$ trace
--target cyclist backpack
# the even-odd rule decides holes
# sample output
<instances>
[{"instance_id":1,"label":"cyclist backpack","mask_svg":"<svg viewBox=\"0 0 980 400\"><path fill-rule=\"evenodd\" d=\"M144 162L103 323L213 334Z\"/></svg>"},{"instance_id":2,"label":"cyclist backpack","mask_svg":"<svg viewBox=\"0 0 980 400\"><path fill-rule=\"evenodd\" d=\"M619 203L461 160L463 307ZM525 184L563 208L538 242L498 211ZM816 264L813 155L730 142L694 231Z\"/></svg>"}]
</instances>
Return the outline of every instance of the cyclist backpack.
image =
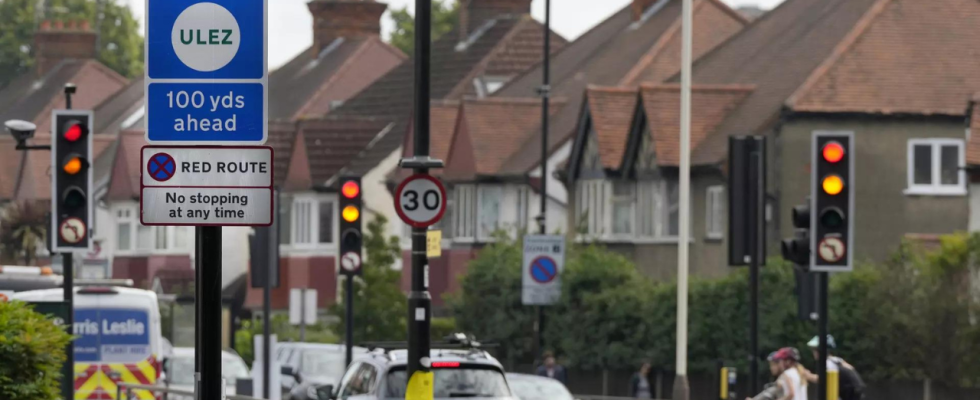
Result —
<instances>
[{"instance_id":1,"label":"cyclist backpack","mask_svg":"<svg viewBox=\"0 0 980 400\"><path fill-rule=\"evenodd\" d=\"M831 360L838 366L839 374L839 392L841 400L859 400L863 399L864 391L866 386L862 379L856 370L846 367L839 359L833 358Z\"/></svg>"}]
</instances>

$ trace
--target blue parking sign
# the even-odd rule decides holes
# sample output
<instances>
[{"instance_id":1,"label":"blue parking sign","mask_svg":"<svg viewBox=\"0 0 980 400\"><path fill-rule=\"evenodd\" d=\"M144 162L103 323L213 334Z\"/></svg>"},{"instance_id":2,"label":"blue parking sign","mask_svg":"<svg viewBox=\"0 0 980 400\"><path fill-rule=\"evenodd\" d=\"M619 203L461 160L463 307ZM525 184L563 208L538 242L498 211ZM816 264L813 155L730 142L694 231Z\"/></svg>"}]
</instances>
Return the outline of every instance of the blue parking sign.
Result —
<instances>
[{"instance_id":1,"label":"blue parking sign","mask_svg":"<svg viewBox=\"0 0 980 400\"><path fill-rule=\"evenodd\" d=\"M147 0L145 96L146 100L146 138L149 143L228 145L262 145L267 139L268 48L267 33L268 0Z\"/></svg>"}]
</instances>

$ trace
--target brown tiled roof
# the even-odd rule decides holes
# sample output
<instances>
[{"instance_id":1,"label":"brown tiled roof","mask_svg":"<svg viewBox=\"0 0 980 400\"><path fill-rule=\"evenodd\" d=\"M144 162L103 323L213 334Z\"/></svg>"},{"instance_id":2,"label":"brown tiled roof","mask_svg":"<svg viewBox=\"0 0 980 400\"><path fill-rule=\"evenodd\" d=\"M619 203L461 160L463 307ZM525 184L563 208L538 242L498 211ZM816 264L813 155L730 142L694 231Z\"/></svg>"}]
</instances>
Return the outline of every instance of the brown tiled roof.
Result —
<instances>
[{"instance_id":1,"label":"brown tiled roof","mask_svg":"<svg viewBox=\"0 0 980 400\"><path fill-rule=\"evenodd\" d=\"M299 131L304 141L313 187L324 187L328 181L337 174L352 160L368 147L371 142L388 133L393 123L387 120L368 117L338 116L327 116L322 118L302 120L298 123Z\"/></svg>"},{"instance_id":2,"label":"brown tiled roof","mask_svg":"<svg viewBox=\"0 0 980 400\"><path fill-rule=\"evenodd\" d=\"M473 37L474 41L463 47L459 46L459 33L455 30L446 34L434 43L431 50L431 99L459 99L469 91L474 78L488 71L491 65L501 71L520 70L530 67L536 61L527 57L527 49L539 47L543 36L542 26L528 15L514 16L507 15L494 20L482 34ZM414 82L414 61L408 60L345 103L335 114L379 117L393 120L396 124L392 132L374 145L372 149L352 162L349 167L353 173L365 173L373 168L402 144L413 108ZM560 45L553 48L560 51Z\"/></svg>"},{"instance_id":3,"label":"brown tiled roof","mask_svg":"<svg viewBox=\"0 0 980 400\"><path fill-rule=\"evenodd\" d=\"M133 130L120 133L117 140L116 152L112 166L108 189L106 196L106 200L136 200L140 195L141 150L147 143L145 139L145 132L141 130Z\"/></svg>"},{"instance_id":4,"label":"brown tiled roof","mask_svg":"<svg viewBox=\"0 0 980 400\"><path fill-rule=\"evenodd\" d=\"M815 112L853 112L891 114L944 115L960 116L964 114L963 102L980 89L980 73L976 70L980 62L980 52L971 50L980 42L980 2L972 0L879 0L840 42L834 50L787 102L794 111Z\"/></svg>"},{"instance_id":5,"label":"brown tiled roof","mask_svg":"<svg viewBox=\"0 0 980 400\"><path fill-rule=\"evenodd\" d=\"M296 126L294 122L286 121L271 121L269 127L269 133L266 145L273 148L273 154L274 158L273 162L275 186L282 187L286 181L288 168L292 155L295 142L296 130Z\"/></svg>"},{"instance_id":6,"label":"brown tiled roof","mask_svg":"<svg viewBox=\"0 0 980 400\"><path fill-rule=\"evenodd\" d=\"M116 134L125 129L143 129L144 125L137 122L127 128L121 125L137 111L144 106L144 79L142 75L130 82L130 83L94 108L94 122L93 131L99 134Z\"/></svg>"},{"instance_id":7,"label":"brown tiled roof","mask_svg":"<svg viewBox=\"0 0 980 400\"><path fill-rule=\"evenodd\" d=\"M459 116L460 120L454 138L447 165L451 166L444 174L451 180L467 180L482 176L499 175L506 160L519 149L526 139L540 129L542 106L540 99L496 98L488 99L467 99L463 101ZM564 107L566 102L561 98L555 98L549 110L553 115ZM469 168L455 168L462 165ZM469 148L460 149L461 145ZM459 159L464 156L470 159Z\"/></svg>"},{"instance_id":8,"label":"brown tiled roof","mask_svg":"<svg viewBox=\"0 0 980 400\"><path fill-rule=\"evenodd\" d=\"M270 74L269 81L269 120L282 119L286 120L299 118L305 116L319 116L330 112L330 100L346 100L405 60L406 56L399 50L383 42L378 37L341 38L336 40L335 44L324 49L320 54L314 55L315 48L311 47L299 54L289 62ZM323 96L330 97L320 101Z\"/></svg>"},{"instance_id":9,"label":"brown tiled roof","mask_svg":"<svg viewBox=\"0 0 980 400\"><path fill-rule=\"evenodd\" d=\"M126 79L97 61L68 59L59 63L43 76L38 78L33 71L25 73L0 91L0 121L15 119L29 120L37 124L39 132L50 132L50 112L55 109L64 108L64 100L63 89L65 84L71 82L79 87L78 93L73 96L73 107L80 109L91 109L110 97L127 84Z\"/></svg>"},{"instance_id":10,"label":"brown tiled roof","mask_svg":"<svg viewBox=\"0 0 980 400\"><path fill-rule=\"evenodd\" d=\"M613 88L592 86L587 91L588 110L592 123L592 127L596 135L599 153L603 167L611 169L617 169L621 167L639 95L637 90L626 88Z\"/></svg>"},{"instance_id":11,"label":"brown tiled roof","mask_svg":"<svg viewBox=\"0 0 980 400\"><path fill-rule=\"evenodd\" d=\"M452 100L432 101L430 108L430 156L444 161L448 160L452 140L457 124L457 118L460 108L460 101ZM403 141L403 157L414 155L414 127L410 120L408 130ZM396 173L392 176L399 180L405 178L410 174L407 170L399 169L400 173ZM443 170L437 169L430 172L434 175L441 175Z\"/></svg>"},{"instance_id":12,"label":"brown tiled roof","mask_svg":"<svg viewBox=\"0 0 980 400\"><path fill-rule=\"evenodd\" d=\"M587 85L617 86L624 83L635 84L647 79L660 79L679 69L679 53L675 55L669 53L679 50L679 21L681 10L681 0L671 0L644 21L633 23L630 4L563 49L552 61L552 94L570 98L570 104L552 118L549 148L552 152L566 142L576 128ZM717 0L700 0L698 4L695 24L698 53L705 52L742 28L746 20ZM506 163L505 172L513 174L524 173L538 164L540 157L540 136L528 138L527 142ZM504 97L533 97L541 83L541 67L524 74L510 83L497 94Z\"/></svg>"},{"instance_id":13,"label":"brown tiled roof","mask_svg":"<svg viewBox=\"0 0 980 400\"><path fill-rule=\"evenodd\" d=\"M698 148L693 150L692 161L696 164L708 164L722 162L727 151L727 135L740 135L762 132L777 120L786 101L831 54L878 0L787 0L748 26L735 36L702 57L695 63L693 81L699 84L743 84L756 85L756 89L718 127L719 135L713 135Z\"/></svg>"},{"instance_id":14,"label":"brown tiled roof","mask_svg":"<svg viewBox=\"0 0 980 400\"><path fill-rule=\"evenodd\" d=\"M664 166L675 166L680 164L680 86L675 84L661 84L659 85L645 85L641 87L643 102L643 108L647 118L647 122L653 141L658 164ZM695 85L692 89L691 107L692 111L692 118L690 145L693 153L729 114L733 110L753 91L753 87L745 85Z\"/></svg>"}]
</instances>

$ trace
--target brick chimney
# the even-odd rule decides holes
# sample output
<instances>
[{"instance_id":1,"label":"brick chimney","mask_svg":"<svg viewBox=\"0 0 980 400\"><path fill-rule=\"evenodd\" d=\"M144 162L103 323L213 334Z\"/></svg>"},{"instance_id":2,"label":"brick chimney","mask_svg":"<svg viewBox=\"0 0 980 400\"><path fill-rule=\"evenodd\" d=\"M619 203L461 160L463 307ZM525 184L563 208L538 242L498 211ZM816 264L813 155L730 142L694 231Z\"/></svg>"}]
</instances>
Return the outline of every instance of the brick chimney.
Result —
<instances>
[{"instance_id":1,"label":"brick chimney","mask_svg":"<svg viewBox=\"0 0 980 400\"><path fill-rule=\"evenodd\" d=\"M34 47L36 58L36 71L39 77L45 74L65 59L94 59L97 54L96 43L97 35L90 27L89 22L85 20L79 21L72 20L66 23L62 21L43 21L35 34Z\"/></svg>"},{"instance_id":2,"label":"brick chimney","mask_svg":"<svg viewBox=\"0 0 980 400\"><path fill-rule=\"evenodd\" d=\"M388 5L371 0L313 0L307 4L313 17L313 23L315 56L339 37L353 38L357 37L380 36L381 18Z\"/></svg>"},{"instance_id":3,"label":"brick chimney","mask_svg":"<svg viewBox=\"0 0 980 400\"><path fill-rule=\"evenodd\" d=\"M472 33L480 28L489 20L505 16L518 16L530 14L531 0L460 0L460 4L459 24L460 40L466 40Z\"/></svg>"},{"instance_id":4,"label":"brick chimney","mask_svg":"<svg viewBox=\"0 0 980 400\"><path fill-rule=\"evenodd\" d=\"M632 13L632 17L633 21L639 21L642 17L645 12L654 4L660 0L633 0L631 5Z\"/></svg>"}]
</instances>

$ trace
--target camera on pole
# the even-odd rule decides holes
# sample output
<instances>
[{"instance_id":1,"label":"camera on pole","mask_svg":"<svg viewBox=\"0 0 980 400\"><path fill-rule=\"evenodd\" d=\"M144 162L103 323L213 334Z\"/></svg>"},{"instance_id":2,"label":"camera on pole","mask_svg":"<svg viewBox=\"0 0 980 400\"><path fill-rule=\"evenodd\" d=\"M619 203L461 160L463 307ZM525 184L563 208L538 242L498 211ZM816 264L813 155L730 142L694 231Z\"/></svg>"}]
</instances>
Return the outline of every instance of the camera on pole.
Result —
<instances>
[{"instance_id":1,"label":"camera on pole","mask_svg":"<svg viewBox=\"0 0 980 400\"><path fill-rule=\"evenodd\" d=\"M54 112L52 124L55 128L55 136L52 140L52 223L52 250L56 252L67 252L91 249L91 224L93 220L91 199L92 177L91 161L92 157L92 136L90 130L93 118L91 111L79 111L63 110Z\"/></svg>"}]
</instances>

